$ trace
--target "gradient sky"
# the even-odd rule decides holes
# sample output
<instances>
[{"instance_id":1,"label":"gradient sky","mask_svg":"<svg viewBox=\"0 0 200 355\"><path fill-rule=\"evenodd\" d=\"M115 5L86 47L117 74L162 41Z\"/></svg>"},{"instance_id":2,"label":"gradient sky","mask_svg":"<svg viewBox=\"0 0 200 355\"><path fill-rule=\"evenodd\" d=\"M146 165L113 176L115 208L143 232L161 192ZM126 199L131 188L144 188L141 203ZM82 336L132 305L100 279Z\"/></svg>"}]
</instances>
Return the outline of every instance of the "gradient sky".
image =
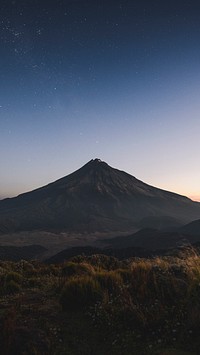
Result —
<instances>
[{"instance_id":1,"label":"gradient sky","mask_svg":"<svg viewBox=\"0 0 200 355\"><path fill-rule=\"evenodd\" d=\"M112 166L126 171L149 184L192 197L200 200L200 166L199 162L200 144L200 3L196 1L124 0L58 1L15 1L1 1L0 11L0 198L12 196L46 184L70 173L86 163L90 159L98 157Z\"/></svg>"}]
</instances>

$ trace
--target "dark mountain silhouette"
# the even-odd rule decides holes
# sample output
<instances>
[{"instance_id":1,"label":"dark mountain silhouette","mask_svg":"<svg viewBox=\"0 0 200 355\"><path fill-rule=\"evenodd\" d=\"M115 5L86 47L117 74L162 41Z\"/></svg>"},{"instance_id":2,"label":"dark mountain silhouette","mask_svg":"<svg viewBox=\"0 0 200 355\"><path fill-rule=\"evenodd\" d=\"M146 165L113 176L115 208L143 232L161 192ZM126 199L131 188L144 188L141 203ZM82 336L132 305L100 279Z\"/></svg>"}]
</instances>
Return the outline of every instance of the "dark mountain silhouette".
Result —
<instances>
[{"instance_id":1,"label":"dark mountain silhouette","mask_svg":"<svg viewBox=\"0 0 200 355\"><path fill-rule=\"evenodd\" d=\"M139 221L137 224L138 229L153 228L151 229L165 230L167 231L182 226L182 222L170 216L149 216L151 217L146 217Z\"/></svg>"},{"instance_id":2,"label":"dark mountain silhouette","mask_svg":"<svg viewBox=\"0 0 200 355\"><path fill-rule=\"evenodd\" d=\"M31 260L41 258L44 253L47 249L43 247L40 245L33 245L29 246L18 247L10 246L0 246L0 260L18 261L23 259L24 260Z\"/></svg>"},{"instance_id":3,"label":"dark mountain silhouette","mask_svg":"<svg viewBox=\"0 0 200 355\"><path fill-rule=\"evenodd\" d=\"M120 236L109 239L104 240L100 241L105 245L110 248L146 248L146 250L170 249L179 247L180 246L194 245L200 242L200 235L190 233L183 232L180 228L175 231L163 231L149 228L145 228L133 234L126 236Z\"/></svg>"},{"instance_id":4,"label":"dark mountain silhouette","mask_svg":"<svg viewBox=\"0 0 200 355\"><path fill-rule=\"evenodd\" d=\"M159 218L162 220L173 219L183 224L188 223L200 217L200 203L193 201L186 197L150 186L137 179L129 174L111 167L106 163L98 159L93 159L81 168L73 173L45 186L27 193L22 194L15 198L5 199L0 201L0 232L5 234L10 232L39 230L79 232L97 232L130 231L138 228L137 224L143 219Z\"/></svg>"},{"instance_id":5,"label":"dark mountain silhouette","mask_svg":"<svg viewBox=\"0 0 200 355\"><path fill-rule=\"evenodd\" d=\"M111 256L120 259L126 259L131 257L135 257L146 258L155 256L160 255L166 255L169 251L164 249L156 250L151 250L143 248L138 247L110 248L96 248L89 246L84 247L75 247L66 249L60 252L45 260L45 263L49 264L53 264L62 263L66 261L74 258L78 260L80 256L80 258L84 258L91 257L95 255L107 256Z\"/></svg>"},{"instance_id":6,"label":"dark mountain silhouette","mask_svg":"<svg viewBox=\"0 0 200 355\"><path fill-rule=\"evenodd\" d=\"M188 224L183 226L179 229L182 233L186 233L190 235L195 235L200 236L200 219L199 219L197 220L196 220Z\"/></svg>"}]
</instances>

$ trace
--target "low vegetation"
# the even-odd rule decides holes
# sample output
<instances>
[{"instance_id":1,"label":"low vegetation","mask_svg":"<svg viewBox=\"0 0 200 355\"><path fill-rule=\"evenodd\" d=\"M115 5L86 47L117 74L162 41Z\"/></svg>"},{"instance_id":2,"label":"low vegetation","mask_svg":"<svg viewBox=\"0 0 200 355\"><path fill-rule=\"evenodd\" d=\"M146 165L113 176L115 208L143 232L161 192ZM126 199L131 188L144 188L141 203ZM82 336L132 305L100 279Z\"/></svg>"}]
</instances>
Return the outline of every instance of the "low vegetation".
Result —
<instances>
[{"instance_id":1,"label":"low vegetation","mask_svg":"<svg viewBox=\"0 0 200 355\"><path fill-rule=\"evenodd\" d=\"M77 256L64 263L47 265L38 261L0 262L0 343L3 354L36 354L40 355L79 354L106 354L122 354L126 355L137 354L169 355L176 354L199 354L200 344L199 336L200 322L200 256L197 250L188 248L181 251L178 256L162 257L155 257L150 259L134 258L121 261L113 257L103 255Z\"/></svg>"}]
</instances>

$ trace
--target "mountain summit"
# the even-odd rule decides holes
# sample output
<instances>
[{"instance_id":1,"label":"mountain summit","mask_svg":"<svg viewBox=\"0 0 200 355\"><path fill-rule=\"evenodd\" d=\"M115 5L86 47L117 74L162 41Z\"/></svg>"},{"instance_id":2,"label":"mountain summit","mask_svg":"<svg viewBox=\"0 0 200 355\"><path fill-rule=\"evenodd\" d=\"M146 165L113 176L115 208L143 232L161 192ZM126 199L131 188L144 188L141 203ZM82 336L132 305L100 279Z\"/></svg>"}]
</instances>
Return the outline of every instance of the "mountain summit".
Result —
<instances>
[{"instance_id":1,"label":"mountain summit","mask_svg":"<svg viewBox=\"0 0 200 355\"><path fill-rule=\"evenodd\" d=\"M6 233L16 231L47 230L77 232L99 232L128 231L138 227L143 221L162 220L171 220L175 223L178 221L183 224L199 218L200 216L200 203L193 201L186 197L156 188L145 183L139 180L127 173L111 167L106 163L97 158L92 160L76 171L71 174L45 186L27 193L22 194L14 198L6 199L0 201L0 233Z\"/></svg>"}]
</instances>

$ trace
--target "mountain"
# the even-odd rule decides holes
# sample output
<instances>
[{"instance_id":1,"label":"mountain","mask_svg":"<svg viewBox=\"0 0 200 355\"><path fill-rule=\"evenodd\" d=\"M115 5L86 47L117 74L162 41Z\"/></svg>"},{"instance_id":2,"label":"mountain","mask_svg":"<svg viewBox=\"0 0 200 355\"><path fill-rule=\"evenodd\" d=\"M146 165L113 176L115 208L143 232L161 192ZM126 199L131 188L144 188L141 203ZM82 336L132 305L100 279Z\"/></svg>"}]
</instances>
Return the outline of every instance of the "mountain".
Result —
<instances>
[{"instance_id":1,"label":"mountain","mask_svg":"<svg viewBox=\"0 0 200 355\"><path fill-rule=\"evenodd\" d=\"M187 233L189 235L193 235L200 236L200 219L199 219L197 220L196 220L188 224L181 227L180 230L183 233Z\"/></svg>"},{"instance_id":2,"label":"mountain","mask_svg":"<svg viewBox=\"0 0 200 355\"><path fill-rule=\"evenodd\" d=\"M169 250L159 249L161 250L151 250L139 247L135 247L109 248L99 248L88 246L83 247L76 247L65 249L58 253L44 260L46 264L57 264L62 263L68 260L78 261L83 260L91 260L93 256L95 258L98 254L98 258L102 258L102 259L106 260L106 256L113 257L120 259L127 259L133 257L147 258L149 257L165 255L169 254Z\"/></svg>"},{"instance_id":3,"label":"mountain","mask_svg":"<svg viewBox=\"0 0 200 355\"><path fill-rule=\"evenodd\" d=\"M193 245L200 242L200 235L194 234L188 234L181 231L181 229L177 229L176 231L165 231L148 228L142 229L135 233L127 236L120 236L105 240L101 240L101 242L105 246L106 244L108 248L115 248L113 249L120 248L118 249L125 248L144 248L147 250L151 250L155 251L161 249L175 249L180 246L184 246Z\"/></svg>"},{"instance_id":4,"label":"mountain","mask_svg":"<svg viewBox=\"0 0 200 355\"><path fill-rule=\"evenodd\" d=\"M40 245L33 245L29 246L16 247L12 246L0 246L0 260L18 261L23 260L31 260L41 258L47 249L43 247Z\"/></svg>"},{"instance_id":5,"label":"mountain","mask_svg":"<svg viewBox=\"0 0 200 355\"><path fill-rule=\"evenodd\" d=\"M170 216L149 216L151 217L146 217L139 221L137 224L138 229L142 229L149 228L161 230L174 230L174 228L178 228L178 227L182 226L182 222Z\"/></svg>"},{"instance_id":6,"label":"mountain","mask_svg":"<svg viewBox=\"0 0 200 355\"><path fill-rule=\"evenodd\" d=\"M144 183L127 173L111 167L106 163L99 159L95 159L90 161L78 170L71 174L45 186L29 192L20 195L14 198L5 199L0 201L0 233L8 233L22 231L44 230L60 232L64 231L69 232L77 232L81 233L96 232L132 231L138 229L137 224L144 219L149 220L157 218L163 220L171 219L180 224L188 223L200 217L200 203L193 201L186 197L170 192L159 189Z\"/></svg>"}]
</instances>

